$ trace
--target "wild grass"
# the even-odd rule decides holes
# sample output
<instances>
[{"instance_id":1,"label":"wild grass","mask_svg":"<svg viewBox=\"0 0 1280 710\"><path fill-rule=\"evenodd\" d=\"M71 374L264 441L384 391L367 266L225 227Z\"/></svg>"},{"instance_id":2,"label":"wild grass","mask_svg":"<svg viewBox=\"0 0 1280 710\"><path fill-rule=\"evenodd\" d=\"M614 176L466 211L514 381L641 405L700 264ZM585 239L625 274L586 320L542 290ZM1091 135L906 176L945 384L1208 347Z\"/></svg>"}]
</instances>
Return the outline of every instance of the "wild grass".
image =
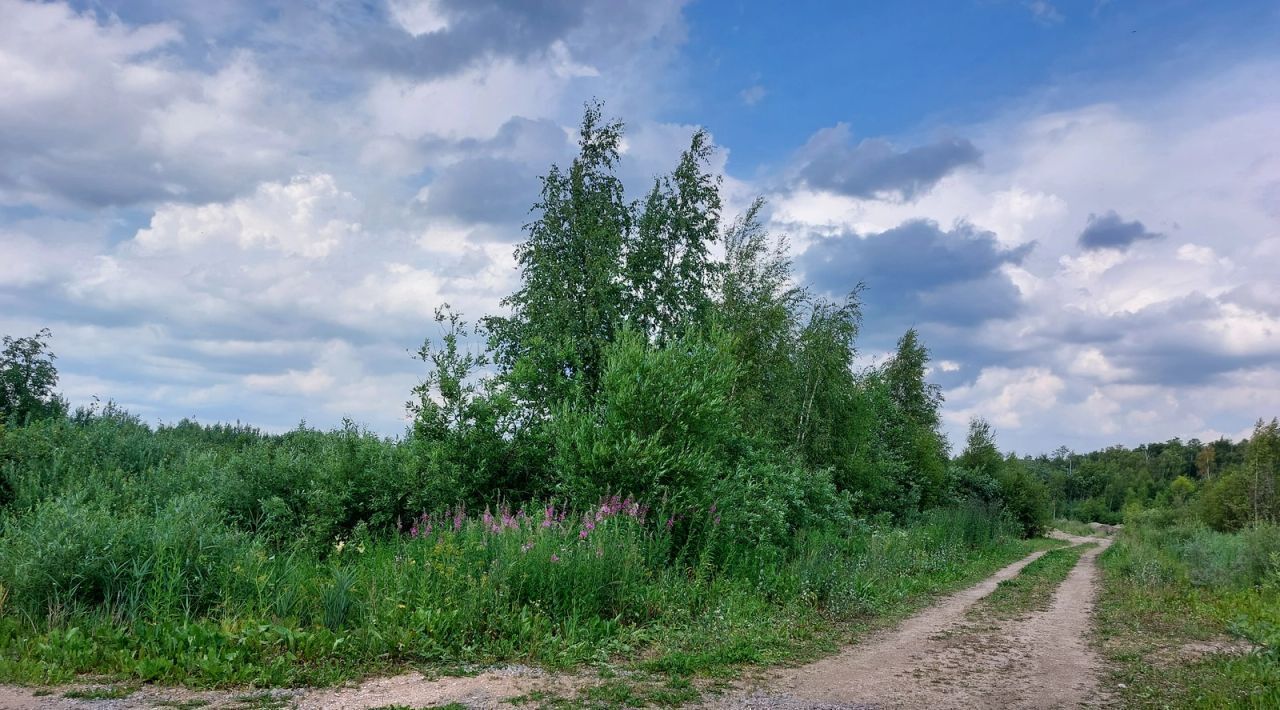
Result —
<instances>
[{"instance_id":1,"label":"wild grass","mask_svg":"<svg viewBox=\"0 0 1280 710\"><path fill-rule=\"evenodd\" d=\"M978 602L969 612L969 616L989 620L1006 620L1016 618L1030 612L1044 610L1048 608L1058 587L1066 578L1078 562L1082 554L1089 549L1097 546L1094 542L1051 550L1026 566L1013 578L1001 581L993 592Z\"/></svg>"},{"instance_id":2,"label":"wild grass","mask_svg":"<svg viewBox=\"0 0 1280 710\"><path fill-rule=\"evenodd\" d=\"M565 515L548 506L539 511L453 512L386 539L368 535L337 541L324 556L273 554L258 542L233 537L237 548L210 551L194 540L186 557L167 562L148 533L134 547L148 549L144 577L132 566L101 560L54 557L64 569L36 567L41 558L26 556L42 534L43 517L3 548L3 569L26 571L3 577L17 583L0 626L0 678L31 683L65 682L81 674L202 686L324 684L407 665L524 662L562 668L644 651L646 668L675 675L718 673L742 664L776 662L817 641L830 642L821 629L829 620L879 616L1022 551L999 525L962 510L937 511L907 528L860 527L846 531L806 532L783 564L753 565L747 556L716 566L678 553L665 523L646 521L638 504L614 499L584 514ZM105 518L91 518L111 544L128 544ZM215 555L225 567L201 562L201 555ZM108 556L106 542L91 551Z\"/></svg>"},{"instance_id":3,"label":"wild grass","mask_svg":"<svg viewBox=\"0 0 1280 710\"><path fill-rule=\"evenodd\" d=\"M1169 527L1129 526L1101 558L1105 581L1100 601L1098 634L1104 651L1114 668L1112 683L1126 707L1280 708L1280 528L1264 525L1232 534L1215 532L1191 523Z\"/></svg>"},{"instance_id":4,"label":"wild grass","mask_svg":"<svg viewBox=\"0 0 1280 710\"><path fill-rule=\"evenodd\" d=\"M1096 533L1087 523L1072 519L1062 518L1055 518L1049 528L1060 530L1069 534L1079 536L1091 536Z\"/></svg>"},{"instance_id":5,"label":"wild grass","mask_svg":"<svg viewBox=\"0 0 1280 710\"><path fill-rule=\"evenodd\" d=\"M328 433L303 430L275 437L236 427L145 427L129 416L109 413L81 420L55 420L5 432L0 443L0 680L55 685L89 674L120 682L181 683L199 687L323 685L411 667L444 672L514 662L557 668L627 664L658 679L652 693L685 694L680 678L730 676L744 666L805 658L835 647L854 628L905 613L933 594L982 576L1038 544L1016 539L1016 527L989 506L973 504L932 509L896 523L847 517L793 529L783 543L743 544L742 527L758 513L747 500L701 509L655 501L655 507L615 496L567 509L558 500L438 510L424 515L416 500L406 447L350 428Z\"/></svg>"}]
</instances>

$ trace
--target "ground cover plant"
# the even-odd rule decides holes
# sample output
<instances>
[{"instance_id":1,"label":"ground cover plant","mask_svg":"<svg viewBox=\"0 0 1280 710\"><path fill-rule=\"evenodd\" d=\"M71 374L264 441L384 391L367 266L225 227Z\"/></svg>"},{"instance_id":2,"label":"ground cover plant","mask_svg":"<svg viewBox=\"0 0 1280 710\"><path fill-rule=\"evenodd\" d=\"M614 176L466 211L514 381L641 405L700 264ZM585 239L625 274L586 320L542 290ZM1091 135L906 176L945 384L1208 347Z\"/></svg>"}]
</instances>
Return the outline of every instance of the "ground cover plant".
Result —
<instances>
[{"instance_id":1,"label":"ground cover plant","mask_svg":"<svg viewBox=\"0 0 1280 710\"><path fill-rule=\"evenodd\" d=\"M984 598L969 611L969 617L987 620L1004 620L1016 618L1030 612L1048 608L1058 587L1076 565L1081 555L1096 544L1088 543L1051 550L1026 566L1015 577L1000 582L992 593Z\"/></svg>"},{"instance_id":2,"label":"ground cover plant","mask_svg":"<svg viewBox=\"0 0 1280 710\"><path fill-rule=\"evenodd\" d=\"M1099 611L1099 637L1104 652L1113 664L1114 681L1126 706L1145 707L1262 708L1280 705L1280 528L1268 524L1233 533L1215 532L1197 521L1172 522L1149 514L1127 526L1110 549L1101 558L1105 580Z\"/></svg>"},{"instance_id":3,"label":"ground cover plant","mask_svg":"<svg viewBox=\"0 0 1280 710\"><path fill-rule=\"evenodd\" d=\"M698 132L674 169L638 201L628 201L614 172L624 130L593 105L585 112L576 159L548 171L517 256L522 281L499 313L470 322L443 304L436 312L440 330L417 351L425 371L408 404L413 423L401 437L378 436L351 422L328 432L305 427L273 435L243 425L149 424L111 404L70 410L58 395L49 334L4 339L0 383L0 679L47 684L90 674L131 682L181 682L200 686L322 684L413 665L449 670L513 660L560 668L633 657L640 670L672 676L671 698L685 693L684 676L724 674L743 664L775 662L829 648L851 627L902 613L930 595L983 574L1027 551L1049 517L1047 488L1023 461L998 454L988 425L975 421L966 450L954 460L939 427L940 390L926 380L930 353L912 329L904 333L893 356L873 368L854 367L861 314L857 291L830 301L797 284L785 247L761 229L761 202L735 220L725 220L707 136Z\"/></svg>"}]
</instances>

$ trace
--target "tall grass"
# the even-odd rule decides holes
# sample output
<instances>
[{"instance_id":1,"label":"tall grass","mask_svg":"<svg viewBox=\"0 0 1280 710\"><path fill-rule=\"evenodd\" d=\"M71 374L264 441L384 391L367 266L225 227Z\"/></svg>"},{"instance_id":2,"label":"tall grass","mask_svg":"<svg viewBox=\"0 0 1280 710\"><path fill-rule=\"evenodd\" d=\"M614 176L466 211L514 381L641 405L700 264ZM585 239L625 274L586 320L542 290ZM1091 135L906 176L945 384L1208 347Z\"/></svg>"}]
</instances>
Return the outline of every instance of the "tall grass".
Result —
<instances>
[{"instance_id":1,"label":"tall grass","mask_svg":"<svg viewBox=\"0 0 1280 710\"><path fill-rule=\"evenodd\" d=\"M753 661L788 644L785 619L847 620L884 614L1018 552L1012 525L991 509L969 506L929 511L904 526L853 520L798 529L786 545L742 544L734 526L751 517L734 508L648 509L639 501L610 496L588 507L566 508L554 501L432 511L412 497L414 468L402 445L349 428L331 434L303 430L271 437L243 428L182 425L151 430L124 414L111 413L81 421L52 421L6 432L0 440L0 490L4 494L0 539L0 678L32 682L67 680L79 672L204 685L325 683L407 664L531 662L554 667L593 662L659 642L673 667ZM705 645L709 627L726 633L713 653L689 656L690 644Z\"/></svg>"},{"instance_id":2,"label":"tall grass","mask_svg":"<svg viewBox=\"0 0 1280 710\"><path fill-rule=\"evenodd\" d=\"M1160 525L1131 517L1116 542L1101 558L1106 578L1100 611L1100 625L1126 705L1169 707L1275 707L1280 701L1280 528L1265 524L1234 533L1216 532L1199 523L1187 522ZM1182 651L1187 645L1209 647L1233 636L1245 646L1235 652L1201 654Z\"/></svg>"}]
</instances>

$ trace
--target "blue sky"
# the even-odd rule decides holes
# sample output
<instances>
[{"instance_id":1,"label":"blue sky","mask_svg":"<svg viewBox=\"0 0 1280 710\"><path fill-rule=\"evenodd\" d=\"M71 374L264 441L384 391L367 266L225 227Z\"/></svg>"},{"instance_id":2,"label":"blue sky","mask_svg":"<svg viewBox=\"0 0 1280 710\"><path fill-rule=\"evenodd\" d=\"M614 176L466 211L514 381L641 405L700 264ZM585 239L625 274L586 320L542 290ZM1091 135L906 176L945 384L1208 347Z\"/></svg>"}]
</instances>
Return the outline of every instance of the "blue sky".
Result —
<instances>
[{"instance_id":1,"label":"blue sky","mask_svg":"<svg viewBox=\"0 0 1280 710\"><path fill-rule=\"evenodd\" d=\"M980 1L948 3L508 2L474 0L37 2L0 0L0 332L17 335L51 327L66 394L76 403L112 398L149 420L241 420L280 430L303 420L325 427L347 416L391 435L403 429L404 402L420 374L407 352L435 332L430 313L446 300L472 318L494 311L516 282L511 255L542 171L572 156L572 131L585 101L596 96L629 125L622 175L633 191L669 168L697 125L712 131L730 212L764 195L772 234L788 237L801 276L818 291L837 294L867 282L861 362L876 362L908 326L918 327L936 356L932 375L945 389L944 421L955 441L972 415L991 419L1004 447L1026 452L1185 437L1239 436L1280 409L1280 90L1280 9L1272 2Z\"/></svg>"}]
</instances>

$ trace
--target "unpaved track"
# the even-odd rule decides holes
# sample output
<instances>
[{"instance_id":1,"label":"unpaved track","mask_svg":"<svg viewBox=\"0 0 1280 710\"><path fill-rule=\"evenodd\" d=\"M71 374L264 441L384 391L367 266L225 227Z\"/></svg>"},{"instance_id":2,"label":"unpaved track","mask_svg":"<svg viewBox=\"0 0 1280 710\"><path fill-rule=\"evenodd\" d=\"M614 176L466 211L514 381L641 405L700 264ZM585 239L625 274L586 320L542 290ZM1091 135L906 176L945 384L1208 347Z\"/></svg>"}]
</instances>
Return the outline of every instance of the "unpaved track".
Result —
<instances>
[{"instance_id":1,"label":"unpaved track","mask_svg":"<svg viewBox=\"0 0 1280 710\"><path fill-rule=\"evenodd\" d=\"M1087 641L1097 589L1096 557L1111 540L1057 535L1074 543L1097 542L1099 546L1086 552L1056 592L1049 609L997 624L966 617L972 606L1044 553L1040 551L1006 567L982 583L950 596L891 630L883 631L836 655L799 668L771 672L753 686L709 701L707 708L841 709L846 708L1070 708L1106 705L1107 698L1097 687L1101 664ZM514 668L463 678L426 679L417 673L372 680L353 688L274 691L289 708L372 708L395 704L419 707L458 702L473 708L511 707L504 700L541 689L569 695L589 679L544 675L534 669ZM156 701L201 700L216 708L238 706L235 695L146 687L123 701L74 701L57 696L33 697L31 689L0 686L0 708L156 708Z\"/></svg>"},{"instance_id":2,"label":"unpaved track","mask_svg":"<svg viewBox=\"0 0 1280 710\"><path fill-rule=\"evenodd\" d=\"M851 647L842 653L799 668L776 672L758 688L712 702L712 707L729 708L1022 708L1073 708L1105 705L1107 699L1098 689L1100 662L1087 641L1097 589L1096 557L1111 541L1103 539L1062 536L1074 543L1098 542L1100 546L1087 551L1055 593L1051 607L1008 622L992 623L965 617L973 604L994 590L999 581L1013 577L1039 553L1007 567L983 583L959 593L892 629Z\"/></svg>"}]
</instances>

